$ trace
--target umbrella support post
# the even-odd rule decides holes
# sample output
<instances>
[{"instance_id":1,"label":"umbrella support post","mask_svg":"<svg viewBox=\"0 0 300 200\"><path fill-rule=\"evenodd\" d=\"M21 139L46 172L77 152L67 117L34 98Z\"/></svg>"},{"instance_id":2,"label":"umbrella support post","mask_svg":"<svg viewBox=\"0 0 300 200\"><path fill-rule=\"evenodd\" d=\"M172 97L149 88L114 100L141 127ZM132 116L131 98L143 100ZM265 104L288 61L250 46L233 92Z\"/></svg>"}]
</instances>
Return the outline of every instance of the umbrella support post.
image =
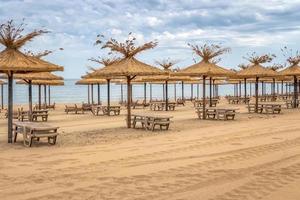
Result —
<instances>
[{"instance_id":1,"label":"umbrella support post","mask_svg":"<svg viewBox=\"0 0 300 200\"><path fill-rule=\"evenodd\" d=\"M152 101L152 83L150 83L150 101Z\"/></svg>"},{"instance_id":2,"label":"umbrella support post","mask_svg":"<svg viewBox=\"0 0 300 200\"><path fill-rule=\"evenodd\" d=\"M255 89L255 112L258 113L258 82L259 78L257 77L256 76Z\"/></svg>"},{"instance_id":3,"label":"umbrella support post","mask_svg":"<svg viewBox=\"0 0 300 200\"><path fill-rule=\"evenodd\" d=\"M135 78L135 76L131 77L129 76L125 77L127 78L127 128L131 128L131 100L132 100L131 98L132 94L131 85L131 80Z\"/></svg>"},{"instance_id":4,"label":"umbrella support post","mask_svg":"<svg viewBox=\"0 0 300 200\"><path fill-rule=\"evenodd\" d=\"M180 89L182 89L181 93L182 97L182 100L184 100L184 82L182 80L181 84L182 88Z\"/></svg>"},{"instance_id":5,"label":"umbrella support post","mask_svg":"<svg viewBox=\"0 0 300 200\"><path fill-rule=\"evenodd\" d=\"M147 87L147 83L145 81L144 86L144 101L146 104L147 96L147 89L146 91Z\"/></svg>"},{"instance_id":6,"label":"umbrella support post","mask_svg":"<svg viewBox=\"0 0 300 200\"><path fill-rule=\"evenodd\" d=\"M297 76L294 76L294 96L293 107L296 108L297 108L298 93L298 88L297 87L298 85Z\"/></svg>"},{"instance_id":7,"label":"umbrella support post","mask_svg":"<svg viewBox=\"0 0 300 200\"><path fill-rule=\"evenodd\" d=\"M50 98L51 94L51 87L52 86L48 85L48 104L51 105L51 96Z\"/></svg>"},{"instance_id":8,"label":"umbrella support post","mask_svg":"<svg viewBox=\"0 0 300 200\"><path fill-rule=\"evenodd\" d=\"M94 104L94 88L93 90L94 87L93 86L95 85L91 84L91 104Z\"/></svg>"},{"instance_id":9,"label":"umbrella support post","mask_svg":"<svg viewBox=\"0 0 300 200\"><path fill-rule=\"evenodd\" d=\"M3 88L3 83L1 86L1 109L4 109L4 96L3 98L4 93Z\"/></svg>"},{"instance_id":10,"label":"umbrella support post","mask_svg":"<svg viewBox=\"0 0 300 200\"><path fill-rule=\"evenodd\" d=\"M245 100L245 104L247 104L246 97L247 99L247 85L246 78L244 78L244 94Z\"/></svg>"},{"instance_id":11,"label":"umbrella support post","mask_svg":"<svg viewBox=\"0 0 300 200\"><path fill-rule=\"evenodd\" d=\"M32 113L32 82L30 79L28 82L28 86L29 100L29 121L31 121L32 117L31 119Z\"/></svg>"},{"instance_id":12,"label":"umbrella support post","mask_svg":"<svg viewBox=\"0 0 300 200\"><path fill-rule=\"evenodd\" d=\"M174 84L174 100L176 103L177 95L177 90L176 92L177 86L175 82Z\"/></svg>"},{"instance_id":13,"label":"umbrella support post","mask_svg":"<svg viewBox=\"0 0 300 200\"><path fill-rule=\"evenodd\" d=\"M108 113L107 113L109 117L110 115L110 79L107 79L107 109Z\"/></svg>"},{"instance_id":14,"label":"umbrella support post","mask_svg":"<svg viewBox=\"0 0 300 200\"><path fill-rule=\"evenodd\" d=\"M8 75L8 143L12 143L12 126L13 118L12 120L13 116L13 73L10 73L12 74Z\"/></svg>"},{"instance_id":15,"label":"umbrella support post","mask_svg":"<svg viewBox=\"0 0 300 200\"><path fill-rule=\"evenodd\" d=\"M88 104L90 104L90 85L88 83Z\"/></svg>"},{"instance_id":16,"label":"umbrella support post","mask_svg":"<svg viewBox=\"0 0 300 200\"><path fill-rule=\"evenodd\" d=\"M123 85L122 82L120 87L121 93L121 103L125 102L124 101L124 97L122 96L124 96L123 91Z\"/></svg>"},{"instance_id":17,"label":"umbrella support post","mask_svg":"<svg viewBox=\"0 0 300 200\"><path fill-rule=\"evenodd\" d=\"M97 104L100 105L100 85L98 82L97 87L97 96L98 100L97 98Z\"/></svg>"},{"instance_id":18,"label":"umbrella support post","mask_svg":"<svg viewBox=\"0 0 300 200\"><path fill-rule=\"evenodd\" d=\"M45 84L44 86L44 99L45 107L47 104L47 88Z\"/></svg>"},{"instance_id":19,"label":"umbrella support post","mask_svg":"<svg viewBox=\"0 0 300 200\"><path fill-rule=\"evenodd\" d=\"M38 105L40 111L41 108L41 85L38 85Z\"/></svg>"},{"instance_id":20,"label":"umbrella support post","mask_svg":"<svg viewBox=\"0 0 300 200\"><path fill-rule=\"evenodd\" d=\"M169 107L168 102L168 81L166 81L165 84L165 93L166 91L165 101L166 103L165 110L168 111L168 105Z\"/></svg>"},{"instance_id":21,"label":"umbrella support post","mask_svg":"<svg viewBox=\"0 0 300 200\"><path fill-rule=\"evenodd\" d=\"M206 119L206 102L205 104L206 100L206 92L205 94L206 88L205 84L206 76L203 76L203 98L202 96L203 100L203 114L202 118L205 119Z\"/></svg>"},{"instance_id":22,"label":"umbrella support post","mask_svg":"<svg viewBox=\"0 0 300 200\"><path fill-rule=\"evenodd\" d=\"M209 85L210 83L209 88L209 105L211 108L212 104L212 77L210 77L209 80ZM205 105L205 102L204 103Z\"/></svg>"}]
</instances>

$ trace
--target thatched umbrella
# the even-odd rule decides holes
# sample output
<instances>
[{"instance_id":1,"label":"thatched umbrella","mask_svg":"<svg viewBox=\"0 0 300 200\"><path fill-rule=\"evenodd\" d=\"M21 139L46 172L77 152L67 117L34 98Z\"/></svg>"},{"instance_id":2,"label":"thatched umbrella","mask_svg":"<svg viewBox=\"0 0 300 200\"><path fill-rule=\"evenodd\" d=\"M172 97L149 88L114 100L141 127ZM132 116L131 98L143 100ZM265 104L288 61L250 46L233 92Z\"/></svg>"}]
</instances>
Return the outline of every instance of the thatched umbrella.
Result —
<instances>
[{"instance_id":1,"label":"thatched umbrella","mask_svg":"<svg viewBox=\"0 0 300 200\"><path fill-rule=\"evenodd\" d=\"M63 77L59 76L56 75L49 72L36 72L36 73L18 74L17 74L13 77L16 79L22 79L23 81L28 83L29 105L29 115L31 115L32 111L32 81L35 80L63 80ZM46 85L42 84L38 84L38 101L39 109L41 109L41 86L44 85L44 89L45 105L47 100L46 97ZM7 78L6 74L5 76L1 76L0 78Z\"/></svg>"},{"instance_id":2,"label":"thatched umbrella","mask_svg":"<svg viewBox=\"0 0 300 200\"><path fill-rule=\"evenodd\" d=\"M158 83L165 84L165 89L164 87L165 95L165 99L166 105L165 110L168 111L168 104L169 100L168 95L168 84L170 83L174 83L172 84L176 85L177 81L187 81L191 80L191 78L187 76L177 76L176 72L172 72L168 74L170 75L160 75L148 77L142 78L142 81L147 82ZM176 87L174 87L175 89L176 92Z\"/></svg>"},{"instance_id":3,"label":"thatched umbrella","mask_svg":"<svg viewBox=\"0 0 300 200\"><path fill-rule=\"evenodd\" d=\"M29 81L21 80L19 81L17 81L16 84L21 84L35 85L39 86L41 85L48 86L48 105L52 104L51 103L51 97L50 86L63 86L64 84L63 80L32 80L30 84L27 82Z\"/></svg>"},{"instance_id":4,"label":"thatched umbrella","mask_svg":"<svg viewBox=\"0 0 300 200\"><path fill-rule=\"evenodd\" d=\"M229 52L230 48L223 48L217 45L204 45L200 47L198 45L192 46L194 45L189 45L195 53L203 59L201 61L186 68L180 71L181 76L182 75L195 76L201 77L202 75L203 83L203 100L205 101L206 97L205 90L206 92L205 84L206 78L209 77L210 79L210 85L212 82L212 77L224 77L231 76L235 73L231 71L223 68L215 64L220 60L213 60L217 57L227 52ZM203 119L207 118L206 117L206 110L205 108L206 106L204 102L203 107ZM210 107L211 105L211 94L210 96Z\"/></svg>"},{"instance_id":5,"label":"thatched umbrella","mask_svg":"<svg viewBox=\"0 0 300 200\"><path fill-rule=\"evenodd\" d=\"M0 43L6 47L0 54L0 73L4 73L8 75L8 143L12 143L12 131L13 99L13 80L14 74L23 73L33 72L56 71L62 71L63 67L55 65L32 56L28 56L22 53L19 49L26 43L36 37L42 34L48 32L43 30L36 30L28 34L23 35L22 33L24 29L22 24L16 27L12 20L0 26Z\"/></svg>"},{"instance_id":6,"label":"thatched umbrella","mask_svg":"<svg viewBox=\"0 0 300 200\"><path fill-rule=\"evenodd\" d=\"M4 81L0 80L1 92L1 109L4 109L4 98L3 97L4 93L3 89L3 85L6 84Z\"/></svg>"},{"instance_id":7,"label":"thatched umbrella","mask_svg":"<svg viewBox=\"0 0 300 200\"><path fill-rule=\"evenodd\" d=\"M107 58L101 57L97 57L99 58L91 58L88 60L95 62L104 66L104 67L107 66L111 65L120 61L120 58L116 57ZM106 79L107 85L107 103L108 115L110 115L110 91L111 81L112 77L108 76L104 78ZM100 68L96 69L95 68L91 68L93 72L94 72L102 68L101 66ZM98 84L98 92L100 86ZM102 78L101 78L102 80L104 79ZM98 78L93 78L96 79ZM93 87L92 90L93 92Z\"/></svg>"},{"instance_id":8,"label":"thatched umbrella","mask_svg":"<svg viewBox=\"0 0 300 200\"><path fill-rule=\"evenodd\" d=\"M263 63L271 62L275 56L273 55L267 54L260 56L258 56L254 53L253 52L250 56L245 58L246 59L251 63L251 65L245 69L241 70L238 73L237 71L237 76L243 78L255 78L255 98L256 96L255 109L257 113L258 107L258 82L259 78L268 77L277 77L278 75L278 73L270 69L266 68L261 65Z\"/></svg>"},{"instance_id":9,"label":"thatched umbrella","mask_svg":"<svg viewBox=\"0 0 300 200\"><path fill-rule=\"evenodd\" d=\"M135 46L135 42L136 38L132 37L130 32L128 40L127 39L125 43L121 43L114 39L107 39L102 46L102 48L107 48L114 52L119 53L123 55L122 59L118 62L111 65L106 66L88 75L91 78L96 77L94 78L112 77L110 76L119 77L126 77L127 85L127 127L130 128L131 126L131 105L132 95L131 86L131 82L136 76L155 75L160 75L166 73L161 70L144 63L136 59L135 55L143 51L154 48L157 44L157 42L149 42L144 44L140 46ZM95 44L102 44L103 36L99 36L99 37Z\"/></svg>"},{"instance_id":10,"label":"thatched umbrella","mask_svg":"<svg viewBox=\"0 0 300 200\"><path fill-rule=\"evenodd\" d=\"M300 77L300 65L299 67L300 59L300 55L298 52L297 55L293 57L292 56L287 59L288 62L290 66L283 70L279 72L281 75L286 76L292 76L294 80L294 86L293 103L293 107L295 108L297 107L298 91L298 83L297 79L299 75Z\"/></svg>"},{"instance_id":11,"label":"thatched umbrella","mask_svg":"<svg viewBox=\"0 0 300 200\"><path fill-rule=\"evenodd\" d=\"M107 83L108 82L104 79L90 79L84 78L80 80L75 83L77 85L88 85L88 86L92 84L96 84L98 86L97 90L98 92L97 97L98 95L97 101L98 99L98 106L100 103L100 85L103 85ZM89 93L89 86L88 88L88 100L90 96Z\"/></svg>"}]
</instances>

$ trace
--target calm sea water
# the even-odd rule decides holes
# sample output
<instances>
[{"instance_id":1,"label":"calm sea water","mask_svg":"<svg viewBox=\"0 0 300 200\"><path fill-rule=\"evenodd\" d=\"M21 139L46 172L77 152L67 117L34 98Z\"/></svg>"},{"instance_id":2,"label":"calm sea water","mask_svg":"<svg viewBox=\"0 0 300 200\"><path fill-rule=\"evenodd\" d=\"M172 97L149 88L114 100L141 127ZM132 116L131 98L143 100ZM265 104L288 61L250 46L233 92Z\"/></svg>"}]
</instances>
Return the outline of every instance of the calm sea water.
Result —
<instances>
[{"instance_id":1,"label":"calm sea water","mask_svg":"<svg viewBox=\"0 0 300 200\"><path fill-rule=\"evenodd\" d=\"M65 80L65 86L51 86L51 101L58 103L76 103L87 102L88 90L88 86L84 85L74 85L77 80L71 79L73 80ZM22 85L14 84L14 103L28 103L28 85ZM117 101L121 100L121 85L111 84L111 97L112 101ZM152 84L152 99L163 99L163 86L159 84ZM141 85L133 85L133 99L143 99L144 95L144 87L141 83ZM219 85L219 95L223 96L228 95L233 95L233 85ZM107 85L100 85L100 91L101 101L106 103L107 95ZM191 84L184 84L184 93L186 98L190 97L192 92ZM198 91L196 83L193 86L193 96L197 97L198 92L200 97L202 96L202 85L200 85ZM33 85L33 101L35 104L38 100L38 87ZM174 89L174 84L169 84L169 99L173 99L175 94ZM176 93L177 97L181 97L181 84L177 84L176 87L177 91ZM6 105L7 99L7 87L5 84L4 89L4 102ZM97 101L97 86L94 86L94 101ZM151 85L147 84L147 97L149 100L150 92L150 86ZM126 97L126 85L123 86L124 96L124 100ZM252 83L252 95L254 90L254 86ZM44 92L42 87L42 101ZM268 85L267 89L268 93L270 88ZM250 87L248 84L248 92ZM209 89L207 86L207 94ZM243 92L243 85L242 90Z\"/></svg>"}]
</instances>

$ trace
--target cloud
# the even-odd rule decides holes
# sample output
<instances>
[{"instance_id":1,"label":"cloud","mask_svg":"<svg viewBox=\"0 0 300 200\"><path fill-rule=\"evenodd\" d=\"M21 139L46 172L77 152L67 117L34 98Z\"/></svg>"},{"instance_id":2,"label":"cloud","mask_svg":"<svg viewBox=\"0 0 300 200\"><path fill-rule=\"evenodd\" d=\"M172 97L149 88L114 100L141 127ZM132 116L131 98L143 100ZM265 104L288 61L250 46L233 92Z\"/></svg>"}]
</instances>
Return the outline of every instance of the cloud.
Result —
<instances>
[{"instance_id":1,"label":"cloud","mask_svg":"<svg viewBox=\"0 0 300 200\"><path fill-rule=\"evenodd\" d=\"M66 70L63 75L72 78L80 77L86 70L86 65L92 65L87 59L103 54L100 48L93 45L97 34L103 34L125 40L129 32L133 32L140 42L156 39L160 42L157 48L139 56L139 58L151 64L155 60L167 57L174 57L184 61L179 64L183 66L192 64L192 53L186 44L190 42L200 44L207 43L221 43L225 46L232 46L232 54L228 55L220 64L227 66L236 66L239 62L243 62L242 56L251 51L279 53L279 48L286 45L295 49L300 48L296 45L299 44L300 25L299 21L300 15L300 1L276 0L262 1L254 0L241 0L237 1L225 0L180 0L176 1L168 0L151 0L147 1L139 0L76 0L72 1L54 0L49 1L29 0L0 0L0 21L3 22L12 18L19 22L25 17L27 25L27 30L44 27L52 32L41 37L25 46L34 50L55 49L63 47L64 51L55 53L46 59L64 66Z\"/></svg>"}]
</instances>

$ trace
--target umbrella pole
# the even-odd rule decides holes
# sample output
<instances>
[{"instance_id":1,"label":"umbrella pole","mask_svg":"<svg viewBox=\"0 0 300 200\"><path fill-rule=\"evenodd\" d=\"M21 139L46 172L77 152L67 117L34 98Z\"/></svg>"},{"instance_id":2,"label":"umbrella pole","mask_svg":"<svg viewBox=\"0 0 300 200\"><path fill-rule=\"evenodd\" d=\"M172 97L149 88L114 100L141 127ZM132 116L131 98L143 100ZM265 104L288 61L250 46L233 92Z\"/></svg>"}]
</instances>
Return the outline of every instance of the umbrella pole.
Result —
<instances>
[{"instance_id":1,"label":"umbrella pole","mask_svg":"<svg viewBox=\"0 0 300 200\"><path fill-rule=\"evenodd\" d=\"M165 101L165 84L163 84L163 101Z\"/></svg>"},{"instance_id":2,"label":"umbrella pole","mask_svg":"<svg viewBox=\"0 0 300 200\"><path fill-rule=\"evenodd\" d=\"M275 89L276 91L275 86L275 78L273 78L273 102L275 99L275 94L276 92Z\"/></svg>"},{"instance_id":3,"label":"umbrella pole","mask_svg":"<svg viewBox=\"0 0 300 200\"><path fill-rule=\"evenodd\" d=\"M131 98L132 94L131 85L131 77L129 76L125 77L127 78L127 128L131 128Z\"/></svg>"},{"instance_id":4,"label":"umbrella pole","mask_svg":"<svg viewBox=\"0 0 300 200\"><path fill-rule=\"evenodd\" d=\"M93 87L94 89L94 84L91 84L91 103L94 104L94 90Z\"/></svg>"},{"instance_id":5,"label":"umbrella pole","mask_svg":"<svg viewBox=\"0 0 300 200\"><path fill-rule=\"evenodd\" d=\"M38 85L38 105L40 111L41 108L41 85Z\"/></svg>"},{"instance_id":6,"label":"umbrella pole","mask_svg":"<svg viewBox=\"0 0 300 200\"><path fill-rule=\"evenodd\" d=\"M206 97L205 90L206 92L205 83L206 76L203 76L203 98L202 96L203 100L203 117L201 118L206 119Z\"/></svg>"},{"instance_id":7,"label":"umbrella pole","mask_svg":"<svg viewBox=\"0 0 300 200\"><path fill-rule=\"evenodd\" d=\"M255 88L255 112L258 113L258 79L260 78L256 77Z\"/></svg>"},{"instance_id":8,"label":"umbrella pole","mask_svg":"<svg viewBox=\"0 0 300 200\"><path fill-rule=\"evenodd\" d=\"M181 84L182 88L181 87L182 91L181 93L182 97L182 100L184 100L184 82L182 80Z\"/></svg>"},{"instance_id":9,"label":"umbrella pole","mask_svg":"<svg viewBox=\"0 0 300 200\"><path fill-rule=\"evenodd\" d=\"M174 99L176 103L177 95L177 90L176 92L177 86L175 82L174 85Z\"/></svg>"},{"instance_id":10,"label":"umbrella pole","mask_svg":"<svg viewBox=\"0 0 300 200\"><path fill-rule=\"evenodd\" d=\"M281 95L283 95L283 90L284 84L282 79L281 84Z\"/></svg>"},{"instance_id":11,"label":"umbrella pole","mask_svg":"<svg viewBox=\"0 0 300 200\"><path fill-rule=\"evenodd\" d=\"M51 96L50 98L51 94L51 87L52 86L48 85L48 104L51 105Z\"/></svg>"},{"instance_id":12,"label":"umbrella pole","mask_svg":"<svg viewBox=\"0 0 300 200\"><path fill-rule=\"evenodd\" d=\"M297 108L298 93L298 88L297 87L298 85L297 76L294 76L294 96L293 107L296 108Z\"/></svg>"},{"instance_id":13,"label":"umbrella pole","mask_svg":"<svg viewBox=\"0 0 300 200\"><path fill-rule=\"evenodd\" d=\"M100 85L98 82L97 87L97 98L98 96L97 104L100 105Z\"/></svg>"},{"instance_id":14,"label":"umbrella pole","mask_svg":"<svg viewBox=\"0 0 300 200\"><path fill-rule=\"evenodd\" d=\"M110 79L107 79L107 109L108 113L107 113L109 117L110 113Z\"/></svg>"},{"instance_id":15,"label":"umbrella pole","mask_svg":"<svg viewBox=\"0 0 300 200\"><path fill-rule=\"evenodd\" d=\"M90 85L88 83L88 104L90 104Z\"/></svg>"},{"instance_id":16,"label":"umbrella pole","mask_svg":"<svg viewBox=\"0 0 300 200\"><path fill-rule=\"evenodd\" d=\"M146 96L147 90L146 91L147 85L147 83L145 81L144 86L144 101L146 104L146 99L147 97L146 98L147 94Z\"/></svg>"},{"instance_id":17,"label":"umbrella pole","mask_svg":"<svg viewBox=\"0 0 300 200\"><path fill-rule=\"evenodd\" d=\"M152 101L152 83L150 83L150 101Z\"/></svg>"},{"instance_id":18,"label":"umbrella pole","mask_svg":"<svg viewBox=\"0 0 300 200\"><path fill-rule=\"evenodd\" d=\"M211 108L212 104L212 77L210 77L209 80L209 85L210 83L209 88L209 105Z\"/></svg>"},{"instance_id":19,"label":"umbrella pole","mask_svg":"<svg viewBox=\"0 0 300 200\"><path fill-rule=\"evenodd\" d=\"M46 109L47 101L47 89L45 84L44 87L44 101L45 107Z\"/></svg>"},{"instance_id":20,"label":"umbrella pole","mask_svg":"<svg viewBox=\"0 0 300 200\"><path fill-rule=\"evenodd\" d=\"M123 96L123 84L121 82L121 89L120 87L121 91L121 103L123 103L123 99L124 101Z\"/></svg>"},{"instance_id":21,"label":"umbrella pole","mask_svg":"<svg viewBox=\"0 0 300 200\"><path fill-rule=\"evenodd\" d=\"M166 99L166 103L165 110L168 111L168 81L166 81L165 83L166 97L165 101Z\"/></svg>"},{"instance_id":22,"label":"umbrella pole","mask_svg":"<svg viewBox=\"0 0 300 200\"><path fill-rule=\"evenodd\" d=\"M32 117L32 82L30 79L28 82L28 86L29 100L29 121L33 120L32 119L31 115Z\"/></svg>"},{"instance_id":23,"label":"umbrella pole","mask_svg":"<svg viewBox=\"0 0 300 200\"><path fill-rule=\"evenodd\" d=\"M242 84L240 80L239 82L239 97L243 96L242 95L242 85L241 87Z\"/></svg>"},{"instance_id":24,"label":"umbrella pole","mask_svg":"<svg viewBox=\"0 0 300 200\"><path fill-rule=\"evenodd\" d=\"M3 83L1 86L1 109L4 109L4 99L3 94L4 96L3 87Z\"/></svg>"},{"instance_id":25,"label":"umbrella pole","mask_svg":"<svg viewBox=\"0 0 300 200\"><path fill-rule=\"evenodd\" d=\"M197 99L199 99L199 84L197 84Z\"/></svg>"},{"instance_id":26,"label":"umbrella pole","mask_svg":"<svg viewBox=\"0 0 300 200\"><path fill-rule=\"evenodd\" d=\"M247 89L246 78L244 78L244 97L245 99L244 100L246 105L247 100L246 102L247 94Z\"/></svg>"},{"instance_id":27,"label":"umbrella pole","mask_svg":"<svg viewBox=\"0 0 300 200\"><path fill-rule=\"evenodd\" d=\"M193 84L191 84L191 102L193 99Z\"/></svg>"},{"instance_id":28,"label":"umbrella pole","mask_svg":"<svg viewBox=\"0 0 300 200\"><path fill-rule=\"evenodd\" d=\"M250 100L252 96L252 83L250 81L249 86L250 92L249 90L250 94Z\"/></svg>"},{"instance_id":29,"label":"umbrella pole","mask_svg":"<svg viewBox=\"0 0 300 200\"><path fill-rule=\"evenodd\" d=\"M13 118L12 120L13 116L13 74L11 71L11 74L8 74L8 143L12 143L12 126Z\"/></svg>"}]
</instances>

